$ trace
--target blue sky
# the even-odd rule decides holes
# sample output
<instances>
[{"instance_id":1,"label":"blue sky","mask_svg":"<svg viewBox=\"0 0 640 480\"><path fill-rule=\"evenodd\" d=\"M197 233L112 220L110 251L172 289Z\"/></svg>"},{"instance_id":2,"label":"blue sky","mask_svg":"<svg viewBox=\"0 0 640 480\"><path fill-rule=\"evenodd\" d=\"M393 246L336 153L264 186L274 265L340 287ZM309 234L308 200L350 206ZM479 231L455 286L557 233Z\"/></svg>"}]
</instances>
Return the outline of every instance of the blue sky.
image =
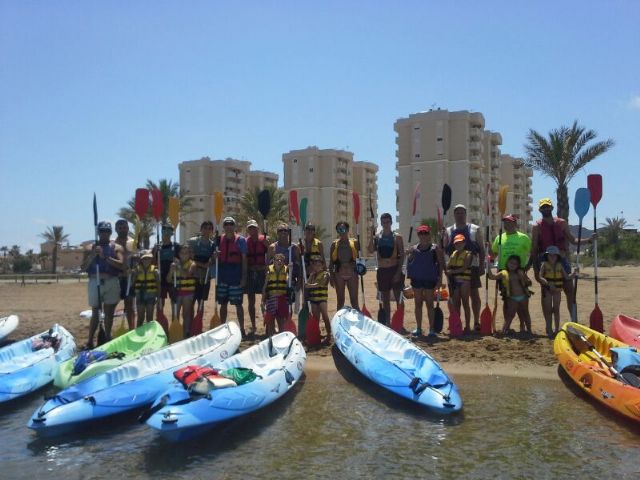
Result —
<instances>
[{"instance_id":1,"label":"blue sky","mask_svg":"<svg viewBox=\"0 0 640 480\"><path fill-rule=\"evenodd\" d=\"M622 214L630 223L640 227L640 196L638 192L640 137L640 2L541 1L445 2L322 1L169 2L165 1L0 1L0 165L2 169L0 245L39 249L39 235L48 225L63 225L73 244L93 238L92 194L97 193L100 217L111 219L147 178L178 180L178 162L203 157L248 159L254 168L282 172L281 153L313 145L323 148L348 148L357 159L379 164L381 210L395 211L395 147L394 120L436 106L445 109L483 112L487 128L502 133L502 151L520 157L529 127L544 132L575 120L617 143L613 150L593 163L570 184L570 192L586 184L587 173L603 173L605 194L598 207L598 219ZM553 183L535 174L533 197L555 196Z\"/></svg>"}]
</instances>

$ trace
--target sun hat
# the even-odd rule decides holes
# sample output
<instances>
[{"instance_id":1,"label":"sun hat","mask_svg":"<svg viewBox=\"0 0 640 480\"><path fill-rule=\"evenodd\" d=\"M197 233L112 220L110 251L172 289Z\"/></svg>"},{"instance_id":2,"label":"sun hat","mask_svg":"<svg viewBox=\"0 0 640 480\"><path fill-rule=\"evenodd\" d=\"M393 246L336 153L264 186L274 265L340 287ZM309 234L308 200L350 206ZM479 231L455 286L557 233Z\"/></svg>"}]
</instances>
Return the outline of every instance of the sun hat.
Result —
<instances>
[{"instance_id":1,"label":"sun hat","mask_svg":"<svg viewBox=\"0 0 640 480\"><path fill-rule=\"evenodd\" d=\"M553 208L554 205L553 204L552 200L549 198L543 198L538 202L539 208L540 208L544 206L549 206Z\"/></svg>"},{"instance_id":2,"label":"sun hat","mask_svg":"<svg viewBox=\"0 0 640 480\"><path fill-rule=\"evenodd\" d=\"M247 222L247 228L253 227L258 228L258 224L256 220L255 220L252 219Z\"/></svg>"},{"instance_id":3,"label":"sun hat","mask_svg":"<svg viewBox=\"0 0 640 480\"><path fill-rule=\"evenodd\" d=\"M431 228L427 225L420 225L416 230L417 233L421 233L424 232L429 233L431 232Z\"/></svg>"},{"instance_id":4,"label":"sun hat","mask_svg":"<svg viewBox=\"0 0 640 480\"><path fill-rule=\"evenodd\" d=\"M223 222L223 226L228 224L235 225L236 223L235 219L233 217L229 216L228 216L224 218Z\"/></svg>"},{"instance_id":5,"label":"sun hat","mask_svg":"<svg viewBox=\"0 0 640 480\"><path fill-rule=\"evenodd\" d=\"M552 254L559 255L560 253L560 251L558 247L553 245L548 247L547 248L545 252L547 254Z\"/></svg>"},{"instance_id":6,"label":"sun hat","mask_svg":"<svg viewBox=\"0 0 640 480\"><path fill-rule=\"evenodd\" d=\"M467 209L466 206L463 204L457 204L456 206L455 204L454 210L453 208L454 214L456 210L460 208L464 210L466 213Z\"/></svg>"},{"instance_id":7,"label":"sun hat","mask_svg":"<svg viewBox=\"0 0 640 480\"><path fill-rule=\"evenodd\" d=\"M466 240L465 236L462 234L457 234L454 238L453 243L455 244L461 242L465 242Z\"/></svg>"}]
</instances>

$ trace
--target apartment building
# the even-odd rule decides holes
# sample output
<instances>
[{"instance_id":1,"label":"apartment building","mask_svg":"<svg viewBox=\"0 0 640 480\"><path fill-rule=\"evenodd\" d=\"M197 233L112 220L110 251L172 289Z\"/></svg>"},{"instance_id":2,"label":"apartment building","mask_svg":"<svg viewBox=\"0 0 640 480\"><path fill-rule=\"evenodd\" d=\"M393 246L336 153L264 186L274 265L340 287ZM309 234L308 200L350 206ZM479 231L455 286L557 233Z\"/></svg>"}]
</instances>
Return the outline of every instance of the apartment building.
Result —
<instances>
[{"instance_id":1,"label":"apartment building","mask_svg":"<svg viewBox=\"0 0 640 480\"><path fill-rule=\"evenodd\" d=\"M211 160L208 156L197 160L186 161L179 164L179 171L180 185L186 196L191 198L195 211L182 218L184 225L180 230L180 240L184 241L198 233L200 224L206 220L215 221L213 209L214 203L214 192L222 192L224 200L223 217L237 215L240 211L240 200L245 192L256 187L262 189L272 186L277 186L278 175L272 172L258 171L250 171L251 162L247 161L228 158L224 160Z\"/></svg>"},{"instance_id":2,"label":"apartment building","mask_svg":"<svg viewBox=\"0 0 640 480\"><path fill-rule=\"evenodd\" d=\"M499 133L486 130L484 116L478 112L461 111L453 112L438 109L414 114L397 120L394 125L396 136L397 197L398 221L403 234L408 235L411 224L416 225L423 219L437 218L437 209L440 205L443 186L446 182L452 189L451 209L444 220L447 225L453 222L453 206L460 203L467 207L468 221L483 226L488 222L492 229L491 236L499 229L500 221L497 202L500 185L506 184L510 185L512 213L519 214L526 223L531 219L525 215L530 201L532 172L522 166L521 160L500 153L502 138ZM414 219L412 215L413 195L419 183L420 198ZM517 181L518 194L514 193ZM518 177L512 175L517 169ZM488 207L489 215L485 213Z\"/></svg>"},{"instance_id":3,"label":"apartment building","mask_svg":"<svg viewBox=\"0 0 640 480\"><path fill-rule=\"evenodd\" d=\"M321 239L324 243L327 255L331 241L336 237L335 226L338 221L347 221L351 226L352 235L356 235L357 230L354 218L353 192L357 192L360 197L361 211L358 219L361 243L363 247L363 256L367 257L366 246L371 234L372 223L369 207L370 203L375 213L377 209L377 165L368 162L354 161L352 152L333 149L320 149L314 145L305 149L295 150L283 154L284 180L284 188L288 195L291 190L297 190L298 202L304 198L308 199L307 217L308 221L323 228L325 235Z\"/></svg>"},{"instance_id":4,"label":"apartment building","mask_svg":"<svg viewBox=\"0 0 640 480\"><path fill-rule=\"evenodd\" d=\"M522 158L513 157L509 155L501 155L500 170L500 183L504 185L509 185L509 191L507 195L507 212L511 213L519 219L519 229L524 232L531 233L533 215L532 204L532 182L533 170L525 166Z\"/></svg>"}]
</instances>

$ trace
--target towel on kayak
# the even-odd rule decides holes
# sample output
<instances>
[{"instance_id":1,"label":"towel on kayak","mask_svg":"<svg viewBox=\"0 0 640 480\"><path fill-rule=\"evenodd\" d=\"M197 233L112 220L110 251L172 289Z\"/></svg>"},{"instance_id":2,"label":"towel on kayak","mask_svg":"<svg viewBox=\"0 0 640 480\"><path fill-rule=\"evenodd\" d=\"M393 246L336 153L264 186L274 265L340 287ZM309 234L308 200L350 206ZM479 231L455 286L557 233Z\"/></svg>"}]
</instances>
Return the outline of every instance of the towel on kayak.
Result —
<instances>
[{"instance_id":1,"label":"towel on kayak","mask_svg":"<svg viewBox=\"0 0 640 480\"><path fill-rule=\"evenodd\" d=\"M612 362L617 371L622 372L629 371L640 372L640 353L635 348L631 347L625 348L621 347L610 348Z\"/></svg>"},{"instance_id":2,"label":"towel on kayak","mask_svg":"<svg viewBox=\"0 0 640 480\"><path fill-rule=\"evenodd\" d=\"M122 359L125 355L124 353L116 352L109 353L101 350L82 350L79 354L73 365L72 375L78 375L84 371L89 364L98 362L109 359L115 358Z\"/></svg>"}]
</instances>

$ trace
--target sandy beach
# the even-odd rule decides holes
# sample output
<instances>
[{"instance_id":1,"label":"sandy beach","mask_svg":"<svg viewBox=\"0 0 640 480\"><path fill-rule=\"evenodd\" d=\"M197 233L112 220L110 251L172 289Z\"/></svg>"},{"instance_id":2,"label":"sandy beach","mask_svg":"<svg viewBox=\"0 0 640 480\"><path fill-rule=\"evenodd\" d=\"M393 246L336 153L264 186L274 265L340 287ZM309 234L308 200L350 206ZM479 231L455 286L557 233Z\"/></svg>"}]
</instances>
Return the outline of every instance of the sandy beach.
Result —
<instances>
[{"instance_id":1,"label":"sandy beach","mask_svg":"<svg viewBox=\"0 0 640 480\"><path fill-rule=\"evenodd\" d=\"M557 378L557 363L552 351L552 342L544 334L544 321L540 305L540 292L537 286L530 302L530 310L533 322L534 338L524 339L516 336L506 338L482 337L476 333L457 339L450 339L447 334L447 306L441 305L445 313L445 330L435 341L420 340L416 342L439 361L449 373L503 375L544 378ZM62 324L74 334L79 345L87 341L89 321L80 317L79 313L87 308L87 286L86 281L68 280L60 283L28 283L24 286L10 282L0 283L0 317L16 313L20 318L20 326L9 338L16 340L43 331L56 322ZM640 299L634 295L640 288L640 267L623 266L599 269L599 304L604 316L605 331L609 328L610 320L619 312L638 317L640 312ZM594 307L594 292L593 269L584 268L578 286L578 312L581 323L588 324L589 315ZM317 370L334 369L330 347L310 349L307 368ZM365 276L366 306L375 318L377 311L377 303L374 282L376 273L368 272ZM405 328L410 331L415 327L413 300L408 300L405 312ZM205 307L205 327L213 312L213 301L208 301ZM335 294L330 291L329 310L331 316L335 311ZM562 321L568 320L568 313L563 299L561 314ZM489 291L489 306L493 307L494 290L490 284ZM257 322L259 338L265 331L260 317ZM499 298L498 326L502 326L501 301ZM171 310L168 303L165 307L165 314L170 318ZM230 308L230 319L235 320L235 309ZM248 341L243 343L242 348L249 346L254 342ZM114 328L119 325L120 319L115 319ZM484 288L481 293L484 308Z\"/></svg>"}]
</instances>

